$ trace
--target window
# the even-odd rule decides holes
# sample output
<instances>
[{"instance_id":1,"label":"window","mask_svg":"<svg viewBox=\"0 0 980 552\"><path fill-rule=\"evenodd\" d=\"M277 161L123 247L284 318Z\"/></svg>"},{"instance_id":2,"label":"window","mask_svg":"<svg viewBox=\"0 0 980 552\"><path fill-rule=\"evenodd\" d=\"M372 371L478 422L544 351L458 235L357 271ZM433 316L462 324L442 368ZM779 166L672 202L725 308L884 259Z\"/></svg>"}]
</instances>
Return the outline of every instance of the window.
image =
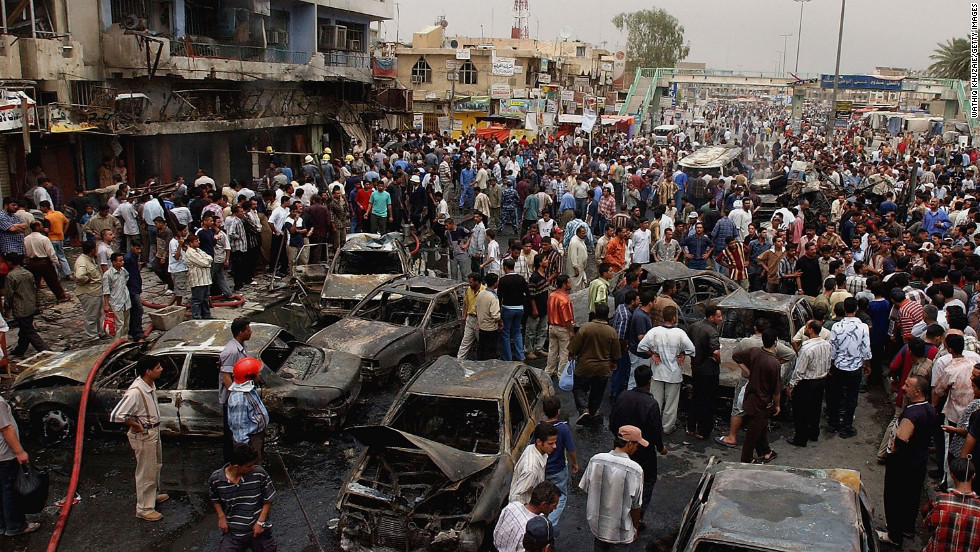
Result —
<instances>
[{"instance_id":1,"label":"window","mask_svg":"<svg viewBox=\"0 0 980 552\"><path fill-rule=\"evenodd\" d=\"M529 371L524 371L518 378L528 403L529 410L533 413L542 390L538 379Z\"/></svg>"},{"instance_id":2,"label":"window","mask_svg":"<svg viewBox=\"0 0 980 552\"><path fill-rule=\"evenodd\" d=\"M459 313L455 304L454 305L455 294L445 294L437 298L435 306L432 313L430 325L436 326L448 323L459 323Z\"/></svg>"},{"instance_id":3,"label":"window","mask_svg":"<svg viewBox=\"0 0 980 552\"><path fill-rule=\"evenodd\" d=\"M412 69L411 78L412 83L430 83L432 78L432 72L431 68L424 58L420 57Z\"/></svg>"},{"instance_id":4,"label":"window","mask_svg":"<svg viewBox=\"0 0 980 552\"><path fill-rule=\"evenodd\" d=\"M466 60L459 69L459 82L462 84L469 84L473 85L477 84L477 79L478 75L475 67L470 60Z\"/></svg>"},{"instance_id":5,"label":"window","mask_svg":"<svg viewBox=\"0 0 980 552\"><path fill-rule=\"evenodd\" d=\"M511 448L519 447L523 450L524 442L523 435L527 422L527 416L519 396L521 392L519 386L514 386L511 391L509 402L510 425L511 431Z\"/></svg>"},{"instance_id":6,"label":"window","mask_svg":"<svg viewBox=\"0 0 980 552\"><path fill-rule=\"evenodd\" d=\"M585 57L586 53L586 49L585 46L577 46L576 49L576 57Z\"/></svg>"},{"instance_id":7,"label":"window","mask_svg":"<svg viewBox=\"0 0 980 552\"><path fill-rule=\"evenodd\" d=\"M190 367L190 371L187 380L186 389L193 390L216 390L219 379L219 359L217 355L195 355L192 359Z\"/></svg>"}]
</instances>

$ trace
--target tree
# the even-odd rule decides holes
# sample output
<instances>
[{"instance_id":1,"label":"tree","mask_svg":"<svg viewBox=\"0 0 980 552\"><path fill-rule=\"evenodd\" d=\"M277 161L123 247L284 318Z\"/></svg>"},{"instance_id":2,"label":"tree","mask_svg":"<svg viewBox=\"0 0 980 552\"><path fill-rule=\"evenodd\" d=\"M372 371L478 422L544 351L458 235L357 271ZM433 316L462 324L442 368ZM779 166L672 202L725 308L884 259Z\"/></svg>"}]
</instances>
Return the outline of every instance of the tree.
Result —
<instances>
[{"instance_id":1,"label":"tree","mask_svg":"<svg viewBox=\"0 0 980 552\"><path fill-rule=\"evenodd\" d=\"M940 78L970 80L970 42L965 38L954 38L939 44L929 58L935 61L930 65L928 70L931 75Z\"/></svg>"},{"instance_id":2,"label":"tree","mask_svg":"<svg viewBox=\"0 0 980 552\"><path fill-rule=\"evenodd\" d=\"M688 57L690 46L684 42L684 29L675 17L660 8L617 14L611 21L620 32L625 27L628 33L626 53L628 59L635 67L673 67L678 61Z\"/></svg>"}]
</instances>

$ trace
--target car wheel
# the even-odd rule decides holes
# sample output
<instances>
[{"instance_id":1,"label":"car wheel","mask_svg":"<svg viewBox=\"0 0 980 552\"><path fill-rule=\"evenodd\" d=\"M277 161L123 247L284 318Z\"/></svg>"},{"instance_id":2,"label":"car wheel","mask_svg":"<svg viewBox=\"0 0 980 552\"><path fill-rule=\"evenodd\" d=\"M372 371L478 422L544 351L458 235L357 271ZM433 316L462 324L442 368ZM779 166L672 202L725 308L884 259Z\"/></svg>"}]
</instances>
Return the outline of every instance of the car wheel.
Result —
<instances>
[{"instance_id":1,"label":"car wheel","mask_svg":"<svg viewBox=\"0 0 980 552\"><path fill-rule=\"evenodd\" d=\"M267 426L265 432L265 437L264 444L275 444L279 442L284 438L286 431L284 425L278 422L270 422Z\"/></svg>"},{"instance_id":2,"label":"car wheel","mask_svg":"<svg viewBox=\"0 0 980 552\"><path fill-rule=\"evenodd\" d=\"M34 425L38 435L39 436L49 442L58 442L66 440L72 436L76 423L74 415L70 409L61 405L51 405L53 406L38 409L34 418Z\"/></svg>"},{"instance_id":3,"label":"car wheel","mask_svg":"<svg viewBox=\"0 0 980 552\"><path fill-rule=\"evenodd\" d=\"M415 372L415 367L413 363L406 359L401 362L396 368L395 373L398 380L402 385L407 384Z\"/></svg>"}]
</instances>

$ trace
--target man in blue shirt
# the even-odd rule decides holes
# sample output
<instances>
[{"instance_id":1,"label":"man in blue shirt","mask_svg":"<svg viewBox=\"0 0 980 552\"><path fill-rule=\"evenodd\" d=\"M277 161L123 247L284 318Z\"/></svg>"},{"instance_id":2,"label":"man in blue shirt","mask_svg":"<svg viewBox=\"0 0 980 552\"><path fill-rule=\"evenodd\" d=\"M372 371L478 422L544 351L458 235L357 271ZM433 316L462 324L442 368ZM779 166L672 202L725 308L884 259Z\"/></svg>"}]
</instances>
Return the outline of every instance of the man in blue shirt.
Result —
<instances>
[{"instance_id":1,"label":"man in blue shirt","mask_svg":"<svg viewBox=\"0 0 980 552\"><path fill-rule=\"evenodd\" d=\"M897 204L893 201L894 197L894 193L888 192L886 195L886 199L880 204L879 208L879 212L882 217L885 217L888 212L896 213L898 209Z\"/></svg>"},{"instance_id":2,"label":"man in blue shirt","mask_svg":"<svg viewBox=\"0 0 980 552\"><path fill-rule=\"evenodd\" d=\"M460 180L461 190L459 208L471 208L474 200L473 189L472 184L475 178L476 173L472 166L468 164L460 173Z\"/></svg>"},{"instance_id":3,"label":"man in blue shirt","mask_svg":"<svg viewBox=\"0 0 980 552\"><path fill-rule=\"evenodd\" d=\"M677 190L674 195L675 205L680 205L682 197L685 195L688 178L686 174L683 171L679 170L674 174L673 181L677 186Z\"/></svg>"},{"instance_id":4,"label":"man in blue shirt","mask_svg":"<svg viewBox=\"0 0 980 552\"><path fill-rule=\"evenodd\" d=\"M561 493L557 507L547 516L552 525L557 525L566 503L568 490L569 466L566 460L566 453L571 462L571 474L578 474L579 468L575 444L567 421L559 420L561 402L559 397L552 395L543 399L543 412L546 417L546 421L558 429L558 437L555 450L549 454L545 468L545 480L553 483L560 489Z\"/></svg>"},{"instance_id":5,"label":"man in blue shirt","mask_svg":"<svg viewBox=\"0 0 980 552\"><path fill-rule=\"evenodd\" d=\"M939 208L939 199L933 198L930 202L930 209L926 211L923 220L922 227L928 231L930 236L937 233L944 237L946 232L952 225L945 211Z\"/></svg>"}]
</instances>

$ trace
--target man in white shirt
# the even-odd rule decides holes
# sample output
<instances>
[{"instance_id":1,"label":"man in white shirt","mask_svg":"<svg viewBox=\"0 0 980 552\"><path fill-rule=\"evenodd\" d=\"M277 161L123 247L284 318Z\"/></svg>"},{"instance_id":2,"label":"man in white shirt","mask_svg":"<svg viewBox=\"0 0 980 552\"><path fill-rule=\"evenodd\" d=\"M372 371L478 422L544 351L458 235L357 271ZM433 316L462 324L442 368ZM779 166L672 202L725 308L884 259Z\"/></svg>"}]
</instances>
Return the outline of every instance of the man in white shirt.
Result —
<instances>
[{"instance_id":1,"label":"man in white shirt","mask_svg":"<svg viewBox=\"0 0 980 552\"><path fill-rule=\"evenodd\" d=\"M743 199L740 205L736 206L728 215L739 232L738 237L741 242L748 234L748 227L752 220L751 199Z\"/></svg>"},{"instance_id":2,"label":"man in white shirt","mask_svg":"<svg viewBox=\"0 0 980 552\"><path fill-rule=\"evenodd\" d=\"M626 425L619 428L618 434L614 439L614 449L607 453L596 454L590 460L578 486L588 494L586 516L595 540L594 550L623 550L635 540L640 521L640 508L642 504L643 472L641 466L630 457L642 447L648 447L650 443L643 438L641 430L634 426Z\"/></svg>"},{"instance_id":3,"label":"man in white shirt","mask_svg":"<svg viewBox=\"0 0 980 552\"><path fill-rule=\"evenodd\" d=\"M652 359L653 379L651 383L651 393L662 407L663 414L662 421L664 433L671 434L677 419L677 412L683 375L680 367L686 355L693 355L695 351L693 343L684 330L676 326L678 317L678 307L668 306L663 309L663 325L652 328L641 340L637 346L638 356Z\"/></svg>"},{"instance_id":4,"label":"man in white shirt","mask_svg":"<svg viewBox=\"0 0 980 552\"><path fill-rule=\"evenodd\" d=\"M524 552L523 541L528 521L536 517L541 517L547 524L547 516L556 508L560 497L560 491L554 483L547 481L542 481L533 488L528 503L510 502L501 512L493 533L494 545L498 552Z\"/></svg>"},{"instance_id":5,"label":"man in white shirt","mask_svg":"<svg viewBox=\"0 0 980 552\"><path fill-rule=\"evenodd\" d=\"M126 251L132 243L139 243L139 233L138 214L136 208L127 198L122 200L112 215L118 218L121 218L123 223L123 232L126 240L120 244L120 251Z\"/></svg>"},{"instance_id":6,"label":"man in white shirt","mask_svg":"<svg viewBox=\"0 0 980 552\"><path fill-rule=\"evenodd\" d=\"M650 262L650 256L652 236L649 227L649 221L645 218L641 220L640 227L632 234L633 253L632 263L646 264Z\"/></svg>"},{"instance_id":7,"label":"man in white shirt","mask_svg":"<svg viewBox=\"0 0 980 552\"><path fill-rule=\"evenodd\" d=\"M201 185L205 185L209 186L212 191L216 191L216 185L214 180L208 176L203 168L199 168L197 171L197 178L194 183L194 187L200 187Z\"/></svg>"},{"instance_id":8,"label":"man in white shirt","mask_svg":"<svg viewBox=\"0 0 980 552\"><path fill-rule=\"evenodd\" d=\"M279 201L279 206L273 210L268 219L269 224L273 234L271 245L271 251L270 272L284 272L287 258L285 246L283 243L284 238L283 231L283 226L290 213L289 207L291 200L288 196L282 196Z\"/></svg>"},{"instance_id":9,"label":"man in white shirt","mask_svg":"<svg viewBox=\"0 0 980 552\"><path fill-rule=\"evenodd\" d=\"M533 436L535 441L527 446L515 465L509 496L509 502L527 503L531 500L532 489L539 483L545 480L545 471L548 455L554 451L557 445L558 431L556 427L548 422L542 421L536 425Z\"/></svg>"},{"instance_id":10,"label":"man in white shirt","mask_svg":"<svg viewBox=\"0 0 980 552\"><path fill-rule=\"evenodd\" d=\"M551 237L557 225L556 221L550 217L550 212L546 210L542 213L542 217L538 221L538 225L539 233L542 237L542 239Z\"/></svg>"}]
</instances>

